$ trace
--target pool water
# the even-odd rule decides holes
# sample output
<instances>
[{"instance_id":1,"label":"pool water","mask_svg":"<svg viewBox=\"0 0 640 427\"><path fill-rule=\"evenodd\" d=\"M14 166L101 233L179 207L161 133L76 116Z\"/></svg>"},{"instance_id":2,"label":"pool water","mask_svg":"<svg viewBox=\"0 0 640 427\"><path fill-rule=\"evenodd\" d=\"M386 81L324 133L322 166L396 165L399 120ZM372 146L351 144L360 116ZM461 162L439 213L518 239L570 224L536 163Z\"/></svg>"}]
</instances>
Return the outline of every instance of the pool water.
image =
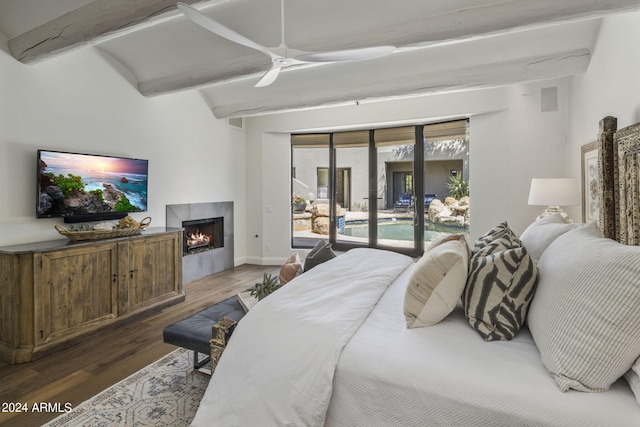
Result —
<instances>
[{"instance_id":1,"label":"pool water","mask_svg":"<svg viewBox=\"0 0 640 427\"><path fill-rule=\"evenodd\" d=\"M407 240L412 241L414 238L414 228L412 220L392 220L388 221L379 222L378 227L378 239L401 240ZM368 222L346 223L344 235L359 238L368 238L369 229ZM432 225L430 224L425 226L424 237L426 241L433 241L445 235L466 231L463 229L458 230L453 228L450 230L442 230L436 231L427 229Z\"/></svg>"}]
</instances>

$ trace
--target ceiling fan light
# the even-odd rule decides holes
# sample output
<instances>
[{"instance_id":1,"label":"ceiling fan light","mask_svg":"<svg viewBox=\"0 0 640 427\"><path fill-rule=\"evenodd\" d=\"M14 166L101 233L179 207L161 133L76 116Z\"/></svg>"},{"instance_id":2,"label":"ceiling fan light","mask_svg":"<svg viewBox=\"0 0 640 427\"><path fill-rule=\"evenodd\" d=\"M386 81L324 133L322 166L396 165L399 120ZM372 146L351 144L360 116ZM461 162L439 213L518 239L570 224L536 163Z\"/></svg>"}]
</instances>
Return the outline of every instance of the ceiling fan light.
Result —
<instances>
[{"instance_id":1,"label":"ceiling fan light","mask_svg":"<svg viewBox=\"0 0 640 427\"><path fill-rule=\"evenodd\" d=\"M197 9L180 2L176 4L178 9L190 20L204 28L226 39L241 45L261 51L270 57L272 61L272 67L258 82L254 87L262 87L270 85L278 76L281 68L304 63L323 63L355 61L378 58L392 53L396 48L392 46L380 46L314 53L296 51L290 52L284 40L284 0L281 0L281 7L282 21L281 25L282 33L282 44L277 48L267 48L201 13ZM289 57L289 53L296 55Z\"/></svg>"},{"instance_id":2,"label":"ceiling fan light","mask_svg":"<svg viewBox=\"0 0 640 427\"><path fill-rule=\"evenodd\" d=\"M268 86L274 82L278 76L280 71L282 67L277 64L274 59L274 63L271 69L266 73L263 76L256 84L254 87L264 87Z\"/></svg>"}]
</instances>

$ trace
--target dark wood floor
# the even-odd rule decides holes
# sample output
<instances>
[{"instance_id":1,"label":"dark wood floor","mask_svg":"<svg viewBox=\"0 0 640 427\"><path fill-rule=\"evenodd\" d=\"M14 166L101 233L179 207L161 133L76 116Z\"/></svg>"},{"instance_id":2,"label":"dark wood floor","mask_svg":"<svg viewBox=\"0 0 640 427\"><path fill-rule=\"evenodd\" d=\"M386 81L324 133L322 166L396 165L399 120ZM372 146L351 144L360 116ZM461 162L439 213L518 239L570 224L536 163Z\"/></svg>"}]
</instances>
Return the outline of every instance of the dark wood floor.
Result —
<instances>
[{"instance_id":1,"label":"dark wood floor","mask_svg":"<svg viewBox=\"0 0 640 427\"><path fill-rule=\"evenodd\" d=\"M14 409L11 404L27 404L30 410L35 402L70 404L75 407L84 401L176 349L173 345L165 344L162 340L162 331L164 327L208 306L246 289L262 279L263 273L277 273L278 267L243 265L233 269L212 275L184 285L186 301L139 321L97 334L83 342L33 362L11 365L0 361L0 426L38 426L56 417L60 413L28 413L6 412Z\"/></svg>"}]
</instances>

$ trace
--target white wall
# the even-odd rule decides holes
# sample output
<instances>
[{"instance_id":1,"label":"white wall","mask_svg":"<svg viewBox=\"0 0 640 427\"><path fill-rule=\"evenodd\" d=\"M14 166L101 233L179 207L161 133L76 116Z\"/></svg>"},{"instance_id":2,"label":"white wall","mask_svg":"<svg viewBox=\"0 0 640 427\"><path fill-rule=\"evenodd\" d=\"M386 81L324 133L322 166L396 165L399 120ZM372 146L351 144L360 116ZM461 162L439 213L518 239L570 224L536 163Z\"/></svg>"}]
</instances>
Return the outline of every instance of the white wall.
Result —
<instances>
[{"instance_id":1,"label":"white wall","mask_svg":"<svg viewBox=\"0 0 640 427\"><path fill-rule=\"evenodd\" d=\"M570 112L570 153L568 168L575 176L580 176L580 147L597 139L599 121L606 116L616 116L619 129L640 121L640 57L636 48L640 42L640 12L612 16L604 20L600 32L587 73L574 77L571 81L570 91L571 99ZM581 218L581 207L576 207L569 212L577 218Z\"/></svg>"},{"instance_id":2,"label":"white wall","mask_svg":"<svg viewBox=\"0 0 640 427\"><path fill-rule=\"evenodd\" d=\"M421 123L463 116L471 116L470 183L473 202L471 233L474 238L499 221L507 220L520 233L542 208L526 206L531 177L580 176L580 146L595 139L599 120L606 115L616 116L620 127L640 121L640 59L631 48L640 42L640 13L608 17L603 23L589 69L586 74L560 80L392 101L257 117L246 120L247 134L225 127L224 122L216 119L197 91L145 99L127 81L126 71L92 47L34 65L22 65L6 54L6 41L0 40L0 113L0 246L59 238L53 227L60 219L35 219L35 150L42 148L146 158L150 160L149 212L135 217L152 216L154 226L165 225L165 204L233 200L235 204L236 262L278 263L290 254L290 219L289 194L290 156L288 132L322 128L343 128L351 126ZM540 113L540 88L557 86L559 110L547 113ZM189 159L184 153L191 148L198 152L197 159ZM580 206L568 209L576 218L580 218Z\"/></svg>"},{"instance_id":3,"label":"white wall","mask_svg":"<svg viewBox=\"0 0 640 427\"><path fill-rule=\"evenodd\" d=\"M580 177L580 147L596 139L600 119L608 115L617 116L619 129L640 121L640 57L633 49L640 41L640 12L612 16L604 19L595 46L589 68L584 74L558 80L510 86L498 89L482 90L387 102L259 117L248 120L248 145L254 147L248 154L248 163L255 162L251 157L264 151L262 167L247 169L248 181L263 182L270 186L281 185L284 190L269 189L260 200L262 204L255 211L258 218L265 206L272 206L273 212L262 217L262 221L252 224L259 237L247 242L247 256L254 260L276 261L290 254L289 207L289 152L287 132L319 128L338 128L369 123L381 125L389 122L416 123L440 117L471 116L470 168L470 184L472 201L471 234L474 238L499 221L507 220L516 232L521 232L543 208L526 204L531 177ZM558 87L558 111L541 112L541 88ZM565 208L578 221L582 220L581 205ZM264 137L271 132L285 132L280 137Z\"/></svg>"},{"instance_id":4,"label":"white wall","mask_svg":"<svg viewBox=\"0 0 640 427\"><path fill-rule=\"evenodd\" d=\"M5 50L0 52L0 198L0 246L61 238L54 228L54 224L62 224L62 219L35 219L36 149L44 149L143 158L149 160L150 171L148 195L149 211L132 215L139 220L150 215L153 226L165 226L165 208L166 204L228 201L233 201L235 209L235 263L244 263L246 210L245 137L244 132L227 127L224 121L215 119L203 98L196 91L146 99L118 72L124 72L113 59L92 48L84 49L34 65L22 65L7 54Z\"/></svg>"},{"instance_id":5,"label":"white wall","mask_svg":"<svg viewBox=\"0 0 640 427\"><path fill-rule=\"evenodd\" d=\"M342 129L346 126L381 126L393 123L416 124L457 117L471 117L470 152L470 191L472 200L471 235L473 239L501 221L507 220L516 232L521 232L543 208L526 206L531 177L564 176L567 126L567 79L553 81L416 98L271 115L247 119L247 163L256 166L247 168L247 182L263 183L261 196L255 190L249 189L256 206L249 223L254 237L247 242L247 258L253 262L279 263L290 254L290 157L289 134L293 131L325 129ZM540 89L544 87L558 87L559 107L557 112L540 113ZM254 156L261 156L262 162L257 161Z\"/></svg>"}]
</instances>

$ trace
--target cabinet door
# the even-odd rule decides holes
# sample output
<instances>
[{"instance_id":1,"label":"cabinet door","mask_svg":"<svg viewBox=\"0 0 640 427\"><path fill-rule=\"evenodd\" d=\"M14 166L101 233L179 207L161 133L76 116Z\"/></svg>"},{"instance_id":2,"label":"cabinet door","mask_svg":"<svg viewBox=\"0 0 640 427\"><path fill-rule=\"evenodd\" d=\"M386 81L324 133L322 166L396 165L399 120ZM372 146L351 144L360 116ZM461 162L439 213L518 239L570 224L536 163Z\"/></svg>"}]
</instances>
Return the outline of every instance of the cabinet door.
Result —
<instances>
[{"instance_id":1,"label":"cabinet door","mask_svg":"<svg viewBox=\"0 0 640 427\"><path fill-rule=\"evenodd\" d=\"M35 288L35 336L36 345L63 340L80 334L103 323L108 322L118 316L117 301L117 247L114 242L41 253L41 268L36 270Z\"/></svg>"},{"instance_id":2,"label":"cabinet door","mask_svg":"<svg viewBox=\"0 0 640 427\"><path fill-rule=\"evenodd\" d=\"M174 233L133 239L129 243L129 269L127 279L127 301L121 301L128 313L176 295L181 291L180 286L181 280L179 276L180 250L179 234Z\"/></svg>"}]
</instances>

